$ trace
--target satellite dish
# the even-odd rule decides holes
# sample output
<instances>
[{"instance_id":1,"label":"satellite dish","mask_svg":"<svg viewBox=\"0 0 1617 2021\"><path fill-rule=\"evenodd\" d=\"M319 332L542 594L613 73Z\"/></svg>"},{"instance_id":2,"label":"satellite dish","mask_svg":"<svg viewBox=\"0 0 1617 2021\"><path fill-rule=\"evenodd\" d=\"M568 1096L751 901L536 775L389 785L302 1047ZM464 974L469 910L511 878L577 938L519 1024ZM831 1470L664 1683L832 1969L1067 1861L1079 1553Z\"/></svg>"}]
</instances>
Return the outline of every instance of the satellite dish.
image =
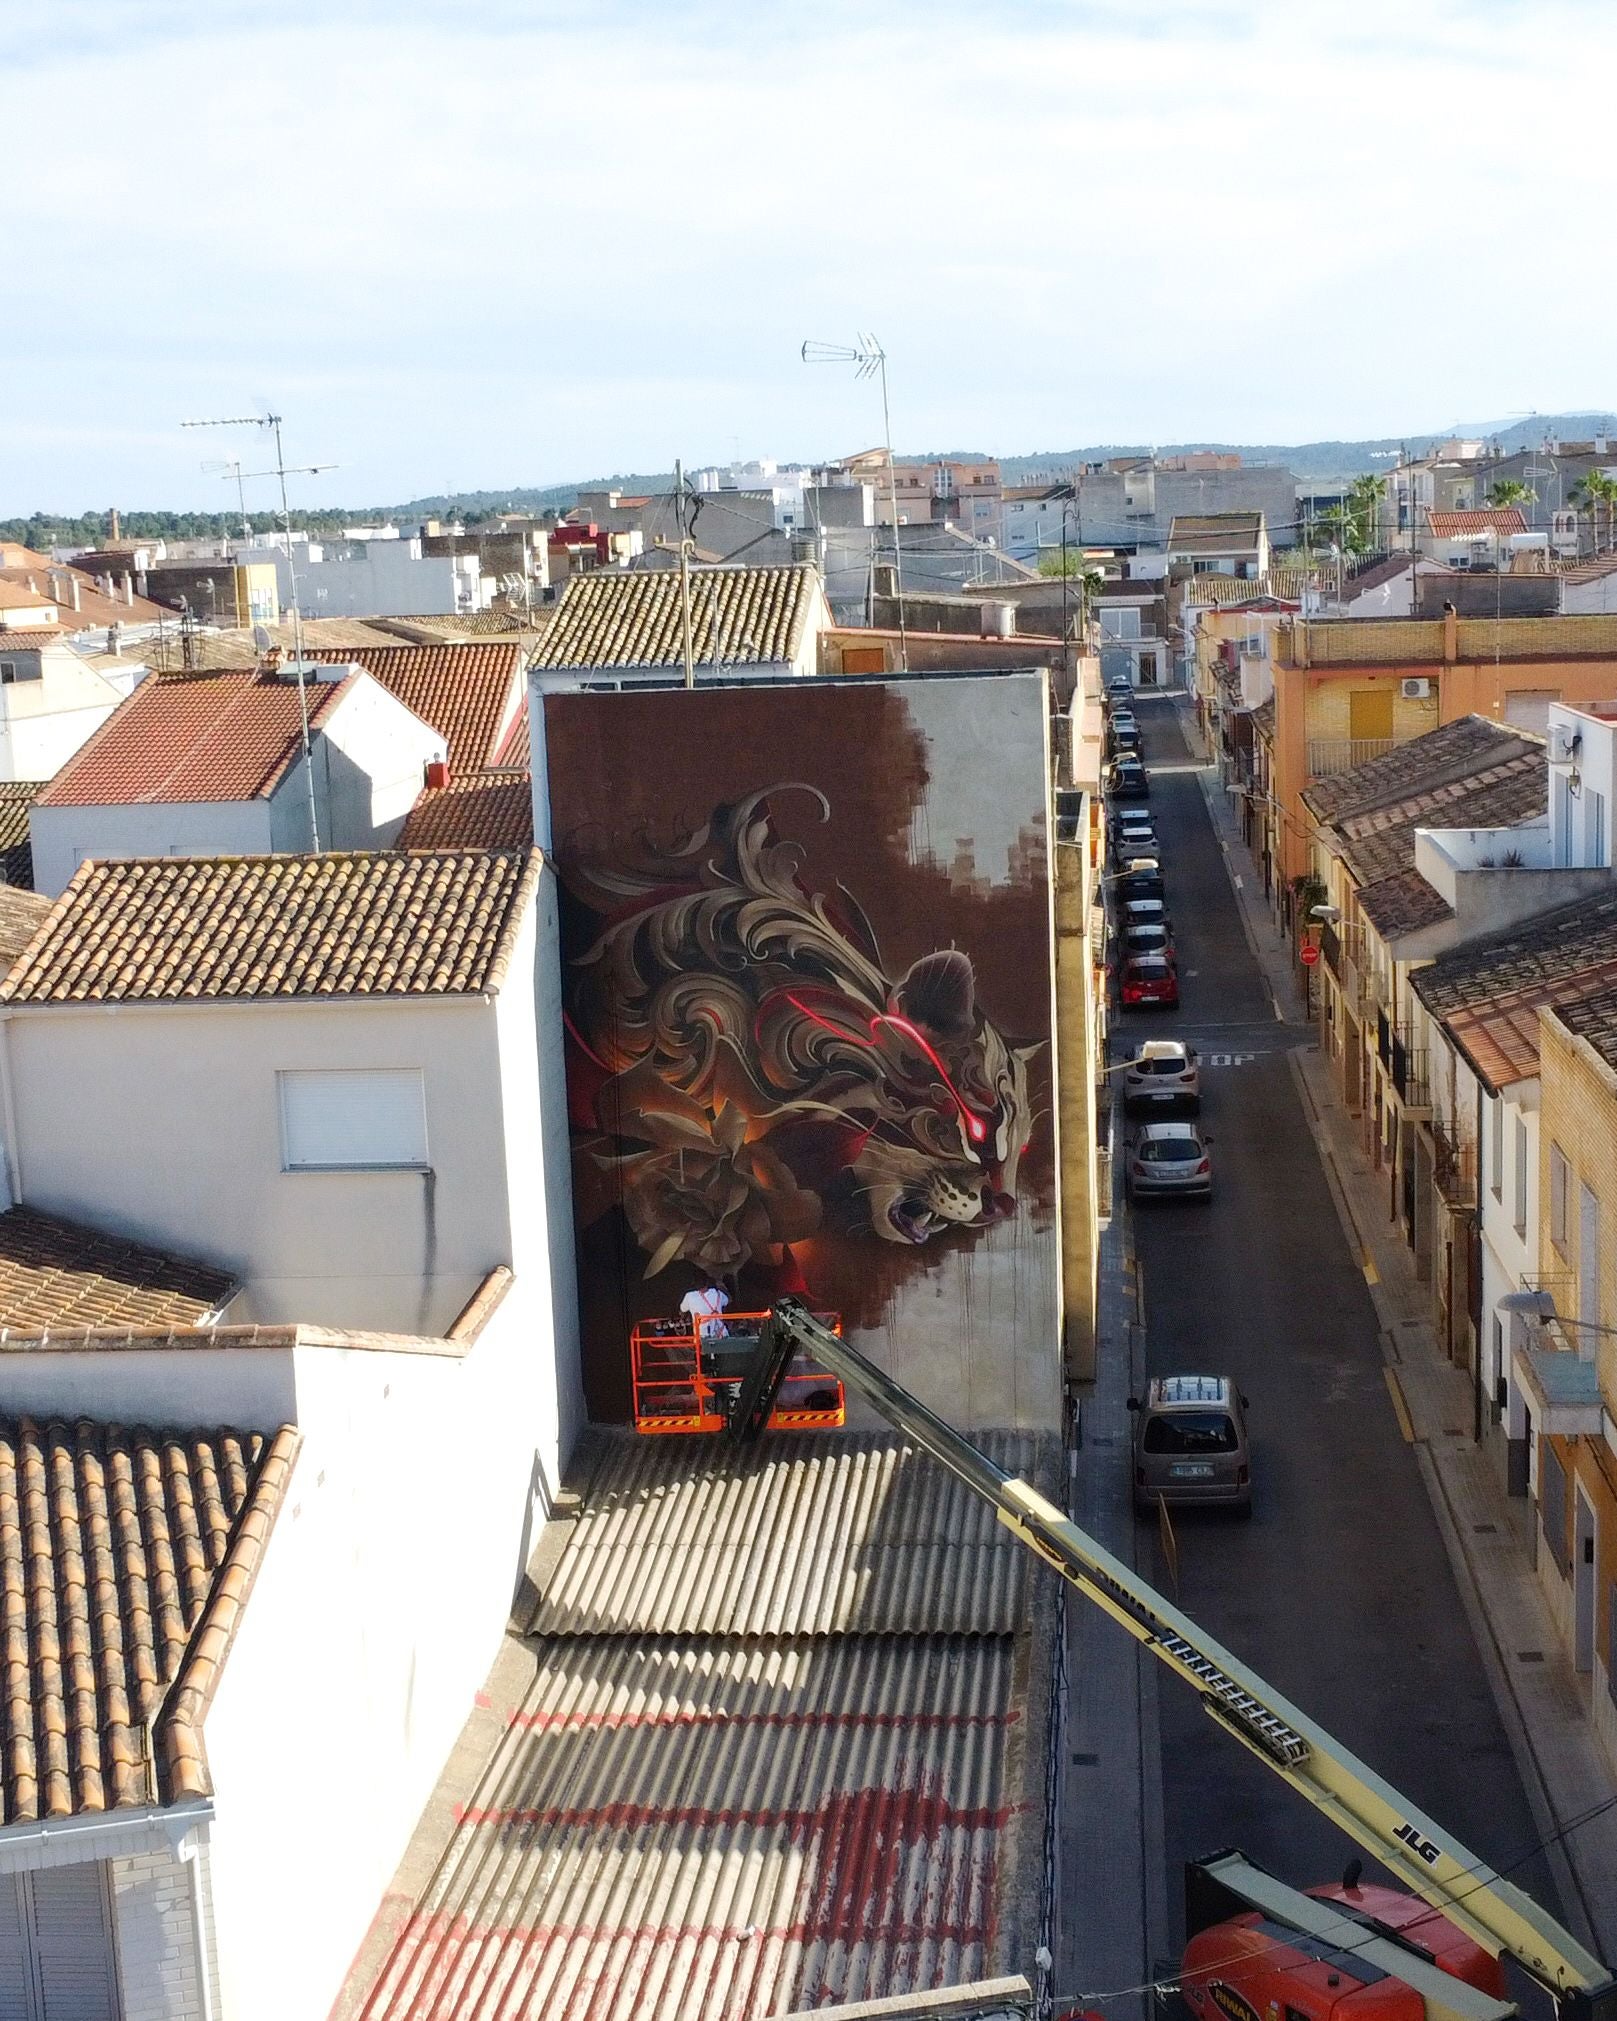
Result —
<instances>
[{"instance_id":1,"label":"satellite dish","mask_svg":"<svg viewBox=\"0 0 1617 2021\"><path fill-rule=\"evenodd\" d=\"M267 629L262 623L254 625L252 629L252 640L256 649L262 652L267 652L272 649L273 642Z\"/></svg>"}]
</instances>

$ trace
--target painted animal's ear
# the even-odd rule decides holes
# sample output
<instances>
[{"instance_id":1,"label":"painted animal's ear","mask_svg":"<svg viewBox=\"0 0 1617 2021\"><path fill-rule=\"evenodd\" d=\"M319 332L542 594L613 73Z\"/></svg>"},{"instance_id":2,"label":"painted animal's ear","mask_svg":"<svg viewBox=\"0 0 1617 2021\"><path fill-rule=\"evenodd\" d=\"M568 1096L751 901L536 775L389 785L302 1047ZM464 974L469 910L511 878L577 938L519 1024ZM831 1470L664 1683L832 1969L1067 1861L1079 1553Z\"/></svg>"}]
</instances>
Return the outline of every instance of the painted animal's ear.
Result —
<instances>
[{"instance_id":1,"label":"painted animal's ear","mask_svg":"<svg viewBox=\"0 0 1617 2021\"><path fill-rule=\"evenodd\" d=\"M949 1038L966 1038L973 1032L975 1020L974 974L969 957L957 949L938 950L916 961L896 988L895 1001L899 1010L916 1025Z\"/></svg>"},{"instance_id":2,"label":"painted animal's ear","mask_svg":"<svg viewBox=\"0 0 1617 2021\"><path fill-rule=\"evenodd\" d=\"M1044 1050L1044 1043L1040 1042L1029 1046L1013 1049L1013 1057L1019 1065L1025 1067Z\"/></svg>"}]
</instances>

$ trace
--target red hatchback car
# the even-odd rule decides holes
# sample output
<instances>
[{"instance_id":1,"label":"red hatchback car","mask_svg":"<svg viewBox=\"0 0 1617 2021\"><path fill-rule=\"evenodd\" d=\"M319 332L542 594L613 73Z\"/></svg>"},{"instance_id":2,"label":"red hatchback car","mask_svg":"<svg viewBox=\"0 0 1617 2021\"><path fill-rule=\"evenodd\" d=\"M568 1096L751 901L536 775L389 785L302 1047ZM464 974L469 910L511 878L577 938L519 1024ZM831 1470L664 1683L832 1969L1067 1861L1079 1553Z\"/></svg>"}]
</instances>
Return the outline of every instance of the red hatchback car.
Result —
<instances>
[{"instance_id":1,"label":"red hatchback car","mask_svg":"<svg viewBox=\"0 0 1617 2021\"><path fill-rule=\"evenodd\" d=\"M1176 966L1161 955L1143 955L1126 960L1123 967L1121 981L1121 999L1124 1007L1151 1007L1176 1008L1180 1002Z\"/></svg>"}]
</instances>

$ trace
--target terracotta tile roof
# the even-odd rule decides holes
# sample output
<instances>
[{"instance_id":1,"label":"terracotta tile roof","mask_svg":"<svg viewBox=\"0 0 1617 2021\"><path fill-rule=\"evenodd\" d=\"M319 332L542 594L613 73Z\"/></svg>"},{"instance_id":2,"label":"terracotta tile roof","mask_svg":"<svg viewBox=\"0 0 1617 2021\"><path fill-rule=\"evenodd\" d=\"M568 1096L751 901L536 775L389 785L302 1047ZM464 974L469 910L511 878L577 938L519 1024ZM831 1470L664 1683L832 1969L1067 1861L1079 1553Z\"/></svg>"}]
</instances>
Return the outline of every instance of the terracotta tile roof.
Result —
<instances>
[{"instance_id":1,"label":"terracotta tile roof","mask_svg":"<svg viewBox=\"0 0 1617 2021\"><path fill-rule=\"evenodd\" d=\"M1551 1008L1568 1023L1576 1008L1587 999L1610 994L1617 979L1617 957L1598 962L1577 977L1547 977L1531 985L1455 1011L1441 1021L1454 1042L1492 1092L1540 1073L1540 1009Z\"/></svg>"},{"instance_id":2,"label":"terracotta tile roof","mask_svg":"<svg viewBox=\"0 0 1617 2021\"><path fill-rule=\"evenodd\" d=\"M458 994L497 990L540 861L536 852L471 851L404 854L397 851L309 856L113 860L83 864L27 953L0 985L0 1002L33 1003Z\"/></svg>"},{"instance_id":3,"label":"terracotta tile roof","mask_svg":"<svg viewBox=\"0 0 1617 2021\"><path fill-rule=\"evenodd\" d=\"M238 1289L231 1276L207 1266L23 1206L0 1212L0 1335L21 1333L36 1336L48 1330L194 1326L225 1307Z\"/></svg>"},{"instance_id":4,"label":"terracotta tile roof","mask_svg":"<svg viewBox=\"0 0 1617 2021\"><path fill-rule=\"evenodd\" d=\"M271 793L301 753L301 715L298 684L254 671L153 676L134 691L37 797L41 806L234 801L256 799ZM350 683L306 682L310 725L323 721Z\"/></svg>"},{"instance_id":5,"label":"terracotta tile roof","mask_svg":"<svg viewBox=\"0 0 1617 2021\"><path fill-rule=\"evenodd\" d=\"M1260 739L1272 740L1276 727L1277 715L1275 698L1271 696L1251 711L1251 716L1254 734Z\"/></svg>"},{"instance_id":6,"label":"terracotta tile roof","mask_svg":"<svg viewBox=\"0 0 1617 2021\"><path fill-rule=\"evenodd\" d=\"M43 607L55 607L57 600L53 594L29 588L26 581L12 581L0 577L0 609L37 609Z\"/></svg>"},{"instance_id":7,"label":"terracotta tile roof","mask_svg":"<svg viewBox=\"0 0 1617 2021\"><path fill-rule=\"evenodd\" d=\"M543 669L680 666L682 659L679 582L677 571L623 572L602 569L570 578L532 662ZM771 567L723 567L699 570L691 579L690 595L693 651L698 663L711 664L717 655L726 666L789 661L798 650L816 598L818 572L808 563Z\"/></svg>"},{"instance_id":8,"label":"terracotta tile roof","mask_svg":"<svg viewBox=\"0 0 1617 2021\"><path fill-rule=\"evenodd\" d=\"M32 863L29 819L33 804L44 782L16 781L0 781L0 881L9 886L25 889L32 888Z\"/></svg>"},{"instance_id":9,"label":"terracotta tile roof","mask_svg":"<svg viewBox=\"0 0 1617 2021\"><path fill-rule=\"evenodd\" d=\"M1390 940L1453 917L1452 907L1412 866L1361 888L1357 894L1358 907L1382 938Z\"/></svg>"},{"instance_id":10,"label":"terracotta tile roof","mask_svg":"<svg viewBox=\"0 0 1617 2021\"><path fill-rule=\"evenodd\" d=\"M1555 1017L1574 1035L1586 1039L1609 1067L1617 1068L1617 964L1613 964L1610 972L1586 992L1570 999L1558 999L1553 1005Z\"/></svg>"},{"instance_id":11,"label":"terracotta tile roof","mask_svg":"<svg viewBox=\"0 0 1617 2021\"><path fill-rule=\"evenodd\" d=\"M1519 507L1512 507L1449 511L1426 508L1426 516L1431 535L1440 539L1476 536L1492 532L1506 535L1524 533L1528 530L1525 518Z\"/></svg>"},{"instance_id":12,"label":"terracotta tile roof","mask_svg":"<svg viewBox=\"0 0 1617 2021\"><path fill-rule=\"evenodd\" d=\"M1304 805L1322 820L1337 821L1450 780L1467 777L1532 748L1544 752L1542 738L1473 713L1402 743L1384 754L1338 774L1316 780L1302 791Z\"/></svg>"},{"instance_id":13,"label":"terracotta tile roof","mask_svg":"<svg viewBox=\"0 0 1617 2021\"><path fill-rule=\"evenodd\" d=\"M1543 815L1548 805L1547 768L1542 751L1531 751L1465 779L1451 781L1333 824L1343 862L1361 887L1413 866L1417 828L1498 828Z\"/></svg>"},{"instance_id":14,"label":"terracotta tile roof","mask_svg":"<svg viewBox=\"0 0 1617 2021\"><path fill-rule=\"evenodd\" d=\"M129 626L144 626L175 622L173 610L137 595L127 602L120 594L106 594L89 573L52 563L43 574L38 567L0 569L0 580L28 592L31 577L35 586L31 600L55 603L65 628L75 631L102 628L114 622ZM78 582L80 603L74 608L67 585L69 580ZM56 578L57 590L51 589L52 577Z\"/></svg>"},{"instance_id":15,"label":"terracotta tile roof","mask_svg":"<svg viewBox=\"0 0 1617 2021\"><path fill-rule=\"evenodd\" d=\"M52 646L68 636L65 628L59 625L12 627L0 625L0 649L10 653L29 650L40 650Z\"/></svg>"},{"instance_id":16,"label":"terracotta tile roof","mask_svg":"<svg viewBox=\"0 0 1617 2021\"><path fill-rule=\"evenodd\" d=\"M0 979L13 966L30 944L52 908L52 901L22 886L0 884Z\"/></svg>"},{"instance_id":17,"label":"terracotta tile roof","mask_svg":"<svg viewBox=\"0 0 1617 2021\"><path fill-rule=\"evenodd\" d=\"M452 643L306 647L306 658L330 661L350 661L363 667L402 703L446 739L452 774L468 773L492 762L508 723L522 696L520 646L509 639Z\"/></svg>"},{"instance_id":18,"label":"terracotta tile roof","mask_svg":"<svg viewBox=\"0 0 1617 2021\"><path fill-rule=\"evenodd\" d=\"M299 1440L295 1431L178 1431L0 1418L0 1716L6 1739L0 1755L0 1825L105 1812L210 1794L201 1723L289 1479Z\"/></svg>"},{"instance_id":19,"label":"terracotta tile roof","mask_svg":"<svg viewBox=\"0 0 1617 2021\"><path fill-rule=\"evenodd\" d=\"M531 775L526 768L492 768L452 780L447 787L424 790L408 816L397 846L402 849L458 849L477 848L526 849L532 846L534 833Z\"/></svg>"},{"instance_id":20,"label":"terracotta tile roof","mask_svg":"<svg viewBox=\"0 0 1617 2021\"><path fill-rule=\"evenodd\" d=\"M1585 897L1511 928L1464 944L1415 971L1410 983L1431 1014L1446 1022L1455 1012L1489 1003L1512 992L1550 984L1578 986L1578 979L1607 963L1617 962L1617 893L1607 896Z\"/></svg>"}]
</instances>

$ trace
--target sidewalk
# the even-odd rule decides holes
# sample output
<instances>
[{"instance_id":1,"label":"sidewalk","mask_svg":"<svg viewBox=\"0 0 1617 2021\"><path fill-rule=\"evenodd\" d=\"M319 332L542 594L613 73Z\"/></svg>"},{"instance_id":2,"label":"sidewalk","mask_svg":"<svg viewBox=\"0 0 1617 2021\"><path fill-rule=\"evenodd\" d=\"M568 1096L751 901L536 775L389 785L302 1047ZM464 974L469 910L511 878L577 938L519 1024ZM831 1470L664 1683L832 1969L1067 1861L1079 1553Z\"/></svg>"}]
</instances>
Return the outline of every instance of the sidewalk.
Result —
<instances>
[{"instance_id":1,"label":"sidewalk","mask_svg":"<svg viewBox=\"0 0 1617 2021\"><path fill-rule=\"evenodd\" d=\"M1582 1688L1535 1577L1531 1504L1506 1494L1485 1448L1472 1443L1472 1378L1439 1353L1430 1320L1431 1290L1416 1279L1413 1256L1388 1218L1386 1185L1360 1149L1358 1125L1343 1109L1327 1064L1311 1043L1291 1055L1299 1091L1348 1238L1362 1264L1381 1326L1388 1384L1405 1438L1412 1442L1540 1833L1549 1851L1568 1927L1607 1961L1617 1957L1617 1804L1571 1830L1572 1822L1617 1793L1608 1765L1583 1709ZM1299 1021L1303 1014L1289 953L1264 906L1226 796L1210 767L1199 775L1213 825L1232 873L1246 931L1275 999L1277 1014ZM1193 718L1186 718L1186 739L1197 745Z\"/></svg>"}]
</instances>

